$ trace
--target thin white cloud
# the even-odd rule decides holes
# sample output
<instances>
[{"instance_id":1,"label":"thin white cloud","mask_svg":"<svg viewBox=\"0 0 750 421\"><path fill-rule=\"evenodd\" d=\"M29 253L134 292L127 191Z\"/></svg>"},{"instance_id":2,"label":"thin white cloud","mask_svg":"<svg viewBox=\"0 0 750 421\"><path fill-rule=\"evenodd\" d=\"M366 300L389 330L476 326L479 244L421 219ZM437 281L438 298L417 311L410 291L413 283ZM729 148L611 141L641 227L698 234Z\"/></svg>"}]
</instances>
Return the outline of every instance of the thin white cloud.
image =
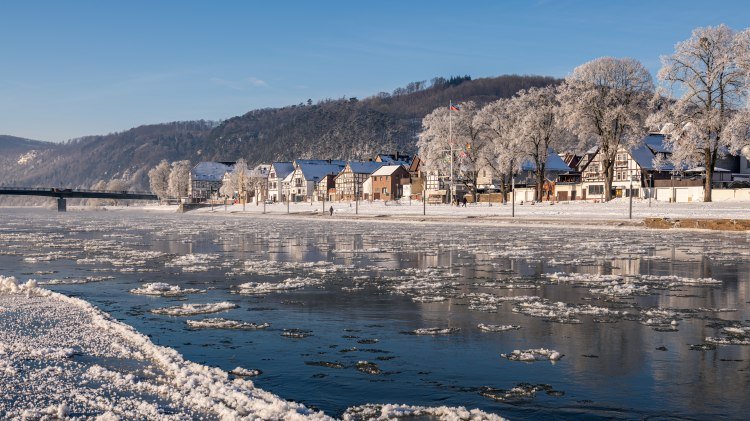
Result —
<instances>
[{"instance_id":1,"label":"thin white cloud","mask_svg":"<svg viewBox=\"0 0 750 421\"><path fill-rule=\"evenodd\" d=\"M269 87L269 84L265 81L259 78L252 76L246 78L235 81L216 77L212 77L208 80L213 84L231 89L241 91L256 87Z\"/></svg>"}]
</instances>

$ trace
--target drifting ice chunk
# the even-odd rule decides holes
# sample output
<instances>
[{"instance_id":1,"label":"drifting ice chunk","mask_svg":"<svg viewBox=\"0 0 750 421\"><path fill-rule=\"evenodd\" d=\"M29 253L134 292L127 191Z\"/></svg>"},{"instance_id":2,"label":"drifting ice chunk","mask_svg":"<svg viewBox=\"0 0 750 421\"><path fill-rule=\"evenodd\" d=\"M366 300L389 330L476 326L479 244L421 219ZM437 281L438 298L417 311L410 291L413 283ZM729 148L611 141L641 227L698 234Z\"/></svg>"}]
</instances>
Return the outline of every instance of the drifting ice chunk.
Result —
<instances>
[{"instance_id":1,"label":"drifting ice chunk","mask_svg":"<svg viewBox=\"0 0 750 421\"><path fill-rule=\"evenodd\" d=\"M180 306L167 307L165 308L152 309L151 313L163 315L178 316L189 316L194 315L215 313L232 309L239 307L235 304L227 302L218 302L220 303L198 304L184 304Z\"/></svg>"},{"instance_id":2,"label":"drifting ice chunk","mask_svg":"<svg viewBox=\"0 0 750 421\"><path fill-rule=\"evenodd\" d=\"M271 325L268 323L256 324L256 323L231 320L220 318L206 318L208 319L196 320L187 320L186 322L189 327L195 329L205 328L210 329L226 329L249 330L254 330L265 329Z\"/></svg>"},{"instance_id":3,"label":"drifting ice chunk","mask_svg":"<svg viewBox=\"0 0 750 421\"><path fill-rule=\"evenodd\" d=\"M240 294L265 294L273 292L285 291L303 288L309 286L317 286L322 284L323 280L306 277L297 277L293 278L289 278L283 281L277 283L265 282L250 282L238 285L237 287Z\"/></svg>"},{"instance_id":4,"label":"drifting ice chunk","mask_svg":"<svg viewBox=\"0 0 750 421\"><path fill-rule=\"evenodd\" d=\"M166 297L171 296L176 296L195 293L203 293L207 292L204 290L189 288L184 289L178 286L160 282L153 283L149 283L143 284L140 288L132 289L129 292L133 294L145 295L162 296Z\"/></svg>"},{"instance_id":5,"label":"drifting ice chunk","mask_svg":"<svg viewBox=\"0 0 750 421\"><path fill-rule=\"evenodd\" d=\"M460 331L460 328L444 328L434 327L432 328L420 328L410 332L404 332L406 333L416 335L443 335L456 333Z\"/></svg>"},{"instance_id":6,"label":"drifting ice chunk","mask_svg":"<svg viewBox=\"0 0 750 421\"><path fill-rule=\"evenodd\" d=\"M237 367L228 372L230 374L243 377L253 377L262 374L262 371L257 369L246 369L241 367Z\"/></svg>"},{"instance_id":7,"label":"drifting ice chunk","mask_svg":"<svg viewBox=\"0 0 750 421\"><path fill-rule=\"evenodd\" d=\"M548 360L554 363L556 361L561 359L564 355L557 351L543 348L538 348L540 349L516 350L508 354L501 354L501 357L505 358L511 361L517 361L530 362Z\"/></svg>"},{"instance_id":8,"label":"drifting ice chunk","mask_svg":"<svg viewBox=\"0 0 750 421\"><path fill-rule=\"evenodd\" d=\"M367 404L348 408L342 416L343 421L387 420L410 419L429 419L450 420L473 421L504 421L504 418L498 415L486 413L478 409L468 410L463 407L427 407L392 404Z\"/></svg>"},{"instance_id":9,"label":"drifting ice chunk","mask_svg":"<svg viewBox=\"0 0 750 421\"><path fill-rule=\"evenodd\" d=\"M380 368L374 363L366 361L358 361L356 365L356 369L364 373L373 375L377 375L381 374Z\"/></svg>"},{"instance_id":10,"label":"drifting ice chunk","mask_svg":"<svg viewBox=\"0 0 750 421\"><path fill-rule=\"evenodd\" d=\"M496 325L482 324L478 324L477 327L481 330L487 332L502 332L512 330L517 330L521 328L521 326L515 325Z\"/></svg>"},{"instance_id":11,"label":"drifting ice chunk","mask_svg":"<svg viewBox=\"0 0 750 421\"><path fill-rule=\"evenodd\" d=\"M284 329L284 330L281 335L285 337L298 339L296 338L304 338L308 337L312 335L312 332L308 330L305 330L293 328L294 329Z\"/></svg>"}]
</instances>

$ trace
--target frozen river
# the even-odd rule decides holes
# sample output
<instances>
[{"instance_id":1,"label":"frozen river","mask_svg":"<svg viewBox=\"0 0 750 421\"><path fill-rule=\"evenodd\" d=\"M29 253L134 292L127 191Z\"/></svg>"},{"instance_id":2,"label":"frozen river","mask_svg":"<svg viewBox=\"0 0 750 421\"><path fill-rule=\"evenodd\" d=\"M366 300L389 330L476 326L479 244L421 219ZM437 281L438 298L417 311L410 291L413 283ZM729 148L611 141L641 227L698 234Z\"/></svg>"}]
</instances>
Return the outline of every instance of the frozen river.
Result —
<instances>
[{"instance_id":1,"label":"frozen river","mask_svg":"<svg viewBox=\"0 0 750 421\"><path fill-rule=\"evenodd\" d=\"M599 228L451 226L433 223L352 222L334 220L124 212L72 212L60 214L45 210L1 209L0 214L0 275L37 279L48 288L86 300L150 337L154 343L174 348L190 360L229 371L237 367L262 371L251 379L261 388L337 417L348 407L368 403L400 403L429 406L467 406L513 418L706 417L744 418L750 409L750 235L744 234Z\"/></svg>"}]
</instances>

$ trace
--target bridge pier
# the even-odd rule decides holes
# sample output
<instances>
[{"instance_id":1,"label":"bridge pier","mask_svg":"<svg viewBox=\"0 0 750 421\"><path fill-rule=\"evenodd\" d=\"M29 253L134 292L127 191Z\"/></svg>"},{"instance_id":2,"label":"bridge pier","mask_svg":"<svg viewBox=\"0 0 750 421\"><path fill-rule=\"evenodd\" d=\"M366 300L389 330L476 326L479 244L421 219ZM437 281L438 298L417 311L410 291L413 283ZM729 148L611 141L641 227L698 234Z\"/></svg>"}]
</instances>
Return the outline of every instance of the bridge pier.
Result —
<instances>
[{"instance_id":1,"label":"bridge pier","mask_svg":"<svg viewBox=\"0 0 750 421\"><path fill-rule=\"evenodd\" d=\"M66 199L63 197L58 197L57 200L57 208L58 212L66 212Z\"/></svg>"}]
</instances>

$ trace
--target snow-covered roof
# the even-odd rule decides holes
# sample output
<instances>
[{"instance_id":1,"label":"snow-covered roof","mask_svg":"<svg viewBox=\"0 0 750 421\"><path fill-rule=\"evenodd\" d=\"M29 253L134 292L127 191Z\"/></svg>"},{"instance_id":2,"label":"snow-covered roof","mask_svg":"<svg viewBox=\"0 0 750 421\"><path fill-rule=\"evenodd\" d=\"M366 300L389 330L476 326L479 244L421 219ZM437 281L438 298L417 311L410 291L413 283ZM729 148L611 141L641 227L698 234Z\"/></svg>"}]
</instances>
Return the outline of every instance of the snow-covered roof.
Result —
<instances>
[{"instance_id":1,"label":"snow-covered roof","mask_svg":"<svg viewBox=\"0 0 750 421\"><path fill-rule=\"evenodd\" d=\"M232 167L219 162L210 162L204 161L195 165L191 171L191 180L198 181L221 181L225 173L231 171Z\"/></svg>"},{"instance_id":2,"label":"snow-covered roof","mask_svg":"<svg viewBox=\"0 0 750 421\"><path fill-rule=\"evenodd\" d=\"M388 165L402 165L407 167L411 165L412 159L408 156L397 155L385 154L377 154L376 159L380 159L381 163Z\"/></svg>"},{"instance_id":3,"label":"snow-covered roof","mask_svg":"<svg viewBox=\"0 0 750 421\"><path fill-rule=\"evenodd\" d=\"M401 165L385 165L380 168L371 174L373 176L389 176L394 174L399 168L403 168L403 166Z\"/></svg>"},{"instance_id":4,"label":"snow-covered roof","mask_svg":"<svg viewBox=\"0 0 750 421\"><path fill-rule=\"evenodd\" d=\"M350 161L348 164L351 169L353 173L362 174L371 174L387 164L382 162L366 161Z\"/></svg>"},{"instance_id":5,"label":"snow-covered roof","mask_svg":"<svg viewBox=\"0 0 750 421\"><path fill-rule=\"evenodd\" d=\"M703 166L698 166L700 167L696 167L685 170L684 172L689 173L704 173L705 171L705 167ZM715 173L721 172L726 173L730 173L731 171L730 170L718 167L715 167L713 171Z\"/></svg>"},{"instance_id":6,"label":"snow-covered roof","mask_svg":"<svg viewBox=\"0 0 750 421\"><path fill-rule=\"evenodd\" d=\"M302 164L326 165L340 165L344 168L347 162L343 160L336 160L314 159L296 159L293 163L296 167Z\"/></svg>"},{"instance_id":7,"label":"snow-covered roof","mask_svg":"<svg viewBox=\"0 0 750 421\"><path fill-rule=\"evenodd\" d=\"M630 154L631 156L643 170L671 171L675 169L674 165L668 159L664 159L658 169L655 161L658 154L670 155L672 151L664 145L665 135L653 133L646 136L643 141L643 144L635 148L631 149Z\"/></svg>"},{"instance_id":8,"label":"snow-covered roof","mask_svg":"<svg viewBox=\"0 0 750 421\"><path fill-rule=\"evenodd\" d=\"M551 149L548 150L548 155L545 166L546 171L565 171L563 172L571 171L571 168ZM531 160L526 160L522 165L522 171L535 171L536 167L535 163Z\"/></svg>"},{"instance_id":9,"label":"snow-covered roof","mask_svg":"<svg viewBox=\"0 0 750 421\"><path fill-rule=\"evenodd\" d=\"M294 166L292 162L273 162L271 165L275 172L277 178L282 179L286 177L294 171Z\"/></svg>"},{"instance_id":10,"label":"snow-covered roof","mask_svg":"<svg viewBox=\"0 0 750 421\"><path fill-rule=\"evenodd\" d=\"M331 160L313 161L313 162L298 160L297 162L297 167L301 172L306 181L318 181L327 175L336 175L344 169L346 165L345 161Z\"/></svg>"}]
</instances>

